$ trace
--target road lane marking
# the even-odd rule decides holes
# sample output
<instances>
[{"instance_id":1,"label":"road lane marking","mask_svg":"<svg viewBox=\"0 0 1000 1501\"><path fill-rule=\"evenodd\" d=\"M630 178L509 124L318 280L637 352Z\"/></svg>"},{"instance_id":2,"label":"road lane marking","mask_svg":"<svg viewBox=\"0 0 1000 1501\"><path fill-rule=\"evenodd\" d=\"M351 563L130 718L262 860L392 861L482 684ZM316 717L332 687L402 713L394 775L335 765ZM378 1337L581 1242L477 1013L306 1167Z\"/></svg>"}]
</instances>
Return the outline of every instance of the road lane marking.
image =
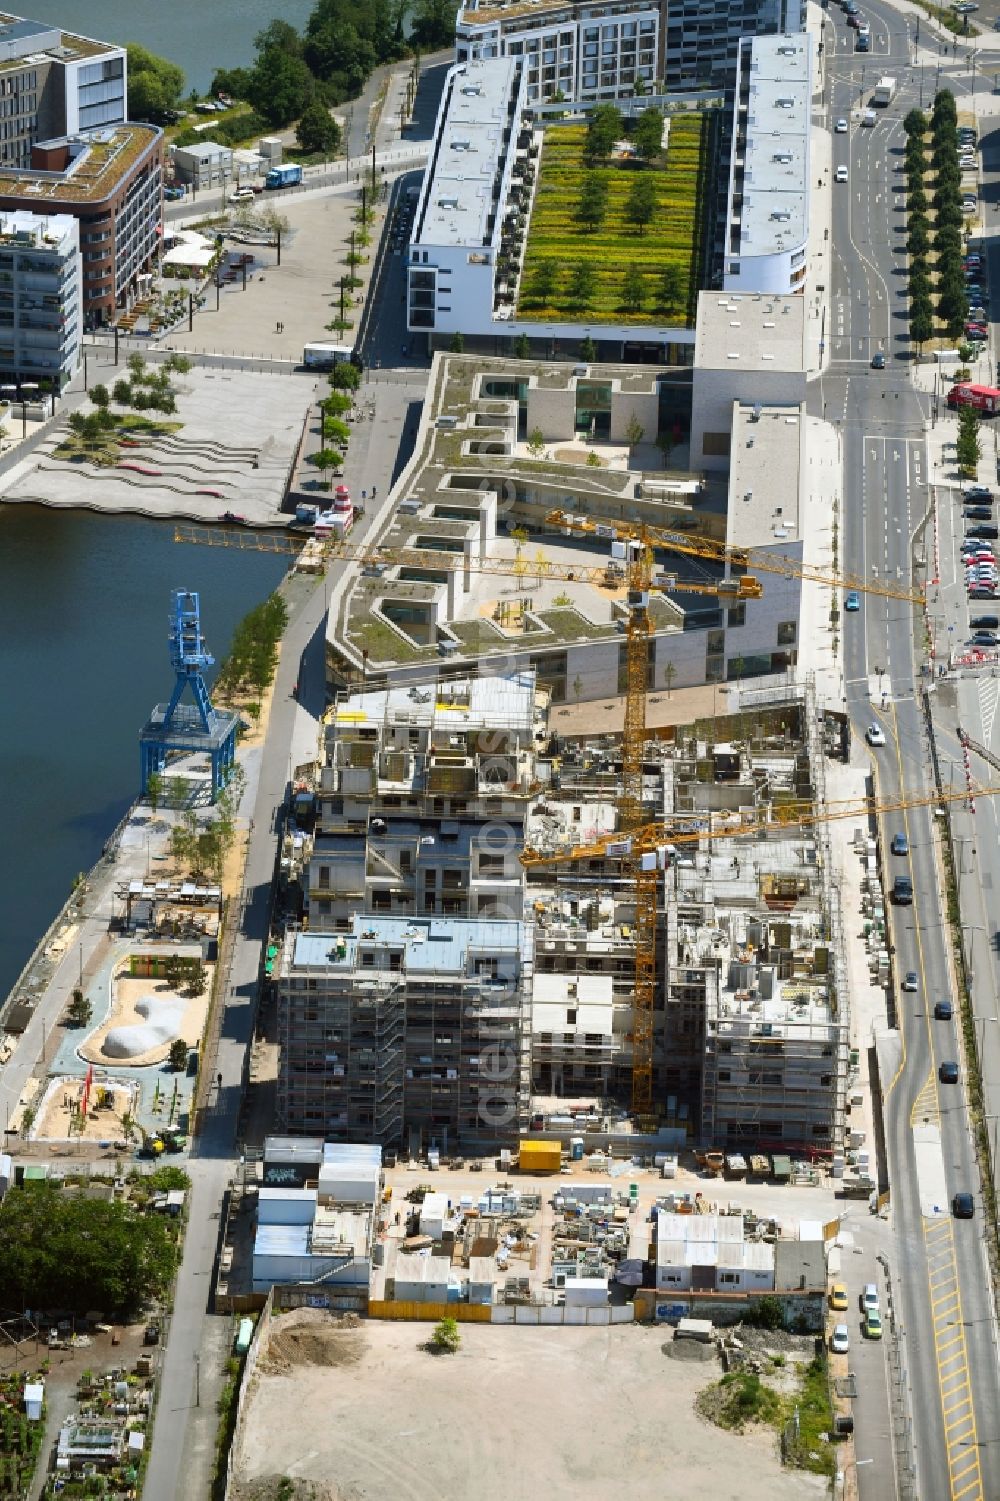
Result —
<instances>
[{"instance_id":1,"label":"road lane marking","mask_svg":"<svg viewBox=\"0 0 1000 1501\"><path fill-rule=\"evenodd\" d=\"M923 1225L933 1338L951 1495L954 1501L980 1501L984 1498L971 1379L962 1313L952 1219L943 1215L935 1218L924 1218Z\"/></svg>"}]
</instances>

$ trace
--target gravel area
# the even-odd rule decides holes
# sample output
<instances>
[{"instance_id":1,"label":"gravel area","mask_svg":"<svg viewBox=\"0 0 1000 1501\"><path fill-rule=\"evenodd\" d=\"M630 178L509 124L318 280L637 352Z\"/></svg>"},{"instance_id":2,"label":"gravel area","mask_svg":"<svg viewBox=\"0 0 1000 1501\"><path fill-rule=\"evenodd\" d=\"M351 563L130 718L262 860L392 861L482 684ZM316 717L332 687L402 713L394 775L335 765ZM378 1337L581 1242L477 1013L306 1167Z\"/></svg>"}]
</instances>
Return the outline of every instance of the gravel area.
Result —
<instances>
[{"instance_id":1,"label":"gravel area","mask_svg":"<svg viewBox=\"0 0 1000 1501\"><path fill-rule=\"evenodd\" d=\"M632 1501L711 1495L714 1501L781 1501L827 1494L821 1478L782 1470L772 1433L731 1434L706 1424L693 1410L696 1393L718 1377L718 1366L663 1358L664 1330L630 1327L551 1329L463 1325L461 1350L454 1356L436 1358L425 1351L428 1325L372 1321L354 1330L338 1329L337 1342L356 1336L360 1352L356 1363L298 1365L279 1375L262 1374L254 1381L237 1460L237 1501L272 1501L282 1476L327 1487L322 1501L441 1501L506 1501L517 1495L601 1501L625 1487Z\"/></svg>"}]
</instances>

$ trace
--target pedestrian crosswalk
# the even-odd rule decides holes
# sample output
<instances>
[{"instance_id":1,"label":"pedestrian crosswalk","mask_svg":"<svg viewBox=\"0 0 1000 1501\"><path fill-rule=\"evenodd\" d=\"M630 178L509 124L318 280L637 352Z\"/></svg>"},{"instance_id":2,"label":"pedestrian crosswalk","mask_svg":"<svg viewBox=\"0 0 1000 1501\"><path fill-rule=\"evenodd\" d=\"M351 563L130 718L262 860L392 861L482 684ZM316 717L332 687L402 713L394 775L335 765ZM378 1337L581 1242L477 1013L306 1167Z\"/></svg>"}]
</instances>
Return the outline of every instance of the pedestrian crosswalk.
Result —
<instances>
[{"instance_id":1,"label":"pedestrian crosswalk","mask_svg":"<svg viewBox=\"0 0 1000 1501\"><path fill-rule=\"evenodd\" d=\"M990 748L994 725L1000 700L1000 679L989 677L979 681L978 688L983 734L983 744Z\"/></svg>"}]
</instances>

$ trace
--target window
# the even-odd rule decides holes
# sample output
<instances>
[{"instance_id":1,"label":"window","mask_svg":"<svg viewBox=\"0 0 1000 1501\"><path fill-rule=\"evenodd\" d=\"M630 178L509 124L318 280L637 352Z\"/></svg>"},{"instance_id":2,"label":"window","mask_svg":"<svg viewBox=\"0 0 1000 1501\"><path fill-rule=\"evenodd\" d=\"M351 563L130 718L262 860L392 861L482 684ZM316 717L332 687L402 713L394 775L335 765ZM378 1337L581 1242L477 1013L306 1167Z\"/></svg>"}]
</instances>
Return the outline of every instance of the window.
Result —
<instances>
[{"instance_id":1,"label":"window","mask_svg":"<svg viewBox=\"0 0 1000 1501\"><path fill-rule=\"evenodd\" d=\"M567 1026L575 1026L577 1019L577 1008L567 1008L566 1017L566 1022Z\"/></svg>"},{"instance_id":2,"label":"window","mask_svg":"<svg viewBox=\"0 0 1000 1501\"><path fill-rule=\"evenodd\" d=\"M787 621L778 623L777 632L777 644L780 646L794 645L796 643L797 629L795 621Z\"/></svg>"},{"instance_id":3,"label":"window","mask_svg":"<svg viewBox=\"0 0 1000 1501\"><path fill-rule=\"evenodd\" d=\"M710 654L715 654L723 652L725 648L725 633L721 630L709 630L706 636L706 652Z\"/></svg>"},{"instance_id":4,"label":"window","mask_svg":"<svg viewBox=\"0 0 1000 1501\"><path fill-rule=\"evenodd\" d=\"M730 453L730 432L705 432L702 437L702 453L704 457L728 457Z\"/></svg>"},{"instance_id":5,"label":"window","mask_svg":"<svg viewBox=\"0 0 1000 1501\"><path fill-rule=\"evenodd\" d=\"M746 605L743 603L728 608L727 617L727 623L729 627L741 627L745 625L746 621Z\"/></svg>"}]
</instances>

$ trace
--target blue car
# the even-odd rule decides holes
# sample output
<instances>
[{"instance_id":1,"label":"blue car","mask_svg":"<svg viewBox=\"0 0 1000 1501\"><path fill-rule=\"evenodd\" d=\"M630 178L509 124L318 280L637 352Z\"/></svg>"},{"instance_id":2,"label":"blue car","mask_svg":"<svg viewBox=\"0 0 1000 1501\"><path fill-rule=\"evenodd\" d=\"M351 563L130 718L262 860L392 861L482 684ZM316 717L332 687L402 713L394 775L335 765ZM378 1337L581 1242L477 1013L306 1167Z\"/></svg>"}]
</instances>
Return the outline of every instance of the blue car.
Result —
<instances>
[{"instance_id":1,"label":"blue car","mask_svg":"<svg viewBox=\"0 0 1000 1501\"><path fill-rule=\"evenodd\" d=\"M860 610L860 594L856 591L849 591L846 596L844 607L846 612L856 612Z\"/></svg>"}]
</instances>

